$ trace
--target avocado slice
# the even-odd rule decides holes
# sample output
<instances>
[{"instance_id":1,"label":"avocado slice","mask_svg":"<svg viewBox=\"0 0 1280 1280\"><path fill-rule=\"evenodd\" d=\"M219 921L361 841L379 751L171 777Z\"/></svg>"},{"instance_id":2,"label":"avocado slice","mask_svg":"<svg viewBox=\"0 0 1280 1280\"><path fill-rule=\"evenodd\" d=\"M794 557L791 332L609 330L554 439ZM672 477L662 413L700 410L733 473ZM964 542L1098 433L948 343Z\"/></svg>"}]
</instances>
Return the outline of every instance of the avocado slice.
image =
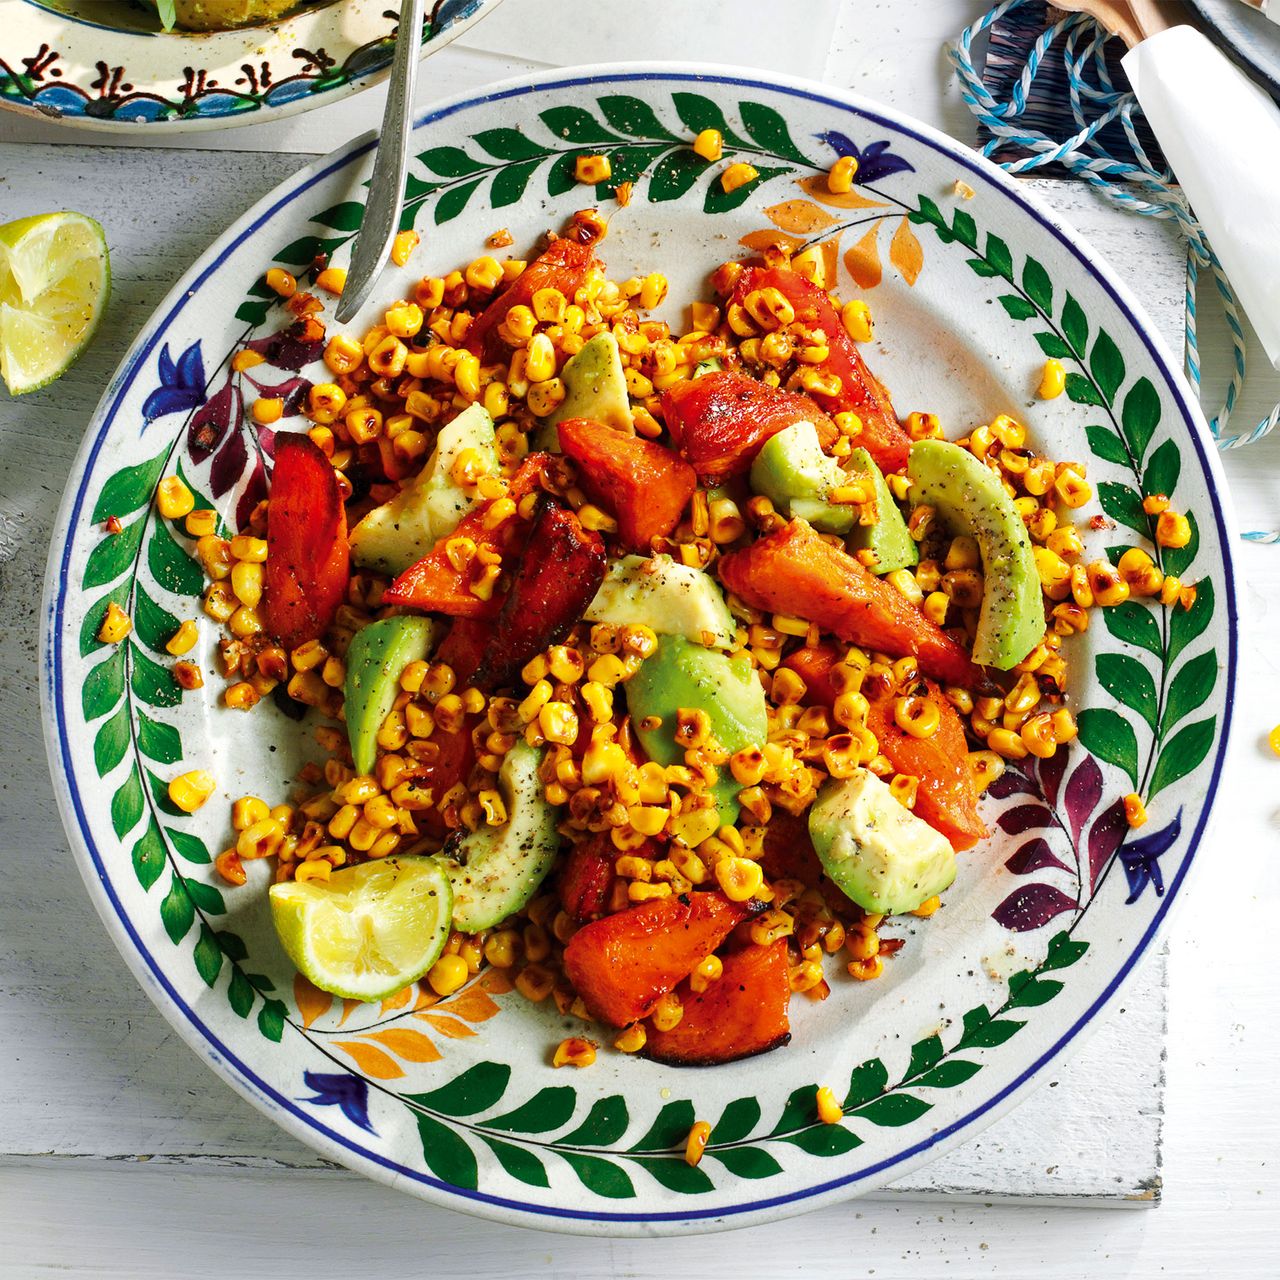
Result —
<instances>
[{"instance_id":1,"label":"avocado slice","mask_svg":"<svg viewBox=\"0 0 1280 1280\"><path fill-rule=\"evenodd\" d=\"M706 571L687 566L664 554L646 558L630 555L611 562L602 585L583 616L589 621L625 625L647 625L658 634L682 635L697 644L721 648L732 647L736 627L718 584Z\"/></svg>"},{"instance_id":2,"label":"avocado slice","mask_svg":"<svg viewBox=\"0 0 1280 1280\"><path fill-rule=\"evenodd\" d=\"M855 523L847 540L850 550L869 550L876 556L874 572L882 575L917 564L919 557L917 544L911 537L901 513L893 498L883 474L865 448L852 450L850 473L869 474L873 485L877 516L876 522L868 526Z\"/></svg>"},{"instance_id":3,"label":"avocado slice","mask_svg":"<svg viewBox=\"0 0 1280 1280\"><path fill-rule=\"evenodd\" d=\"M768 730L764 691L745 652L731 658L725 654L673 635L660 635L657 648L625 685L628 710L642 746L650 759L664 765L684 763L684 749L675 743L676 714L679 709L703 709L710 718L712 735L724 750L733 753L749 746L764 747ZM737 797L741 787L725 764L713 789L722 825L733 825L739 813ZM657 728L642 727L647 717L658 717L661 722Z\"/></svg>"},{"instance_id":4,"label":"avocado slice","mask_svg":"<svg viewBox=\"0 0 1280 1280\"><path fill-rule=\"evenodd\" d=\"M346 724L355 768L358 774L369 774L375 768L377 750L376 736L400 691L400 675L410 662L424 660L433 647L437 625L427 617L395 616L377 621L363 628L354 635L346 652L345 705Z\"/></svg>"},{"instance_id":5,"label":"avocado slice","mask_svg":"<svg viewBox=\"0 0 1280 1280\"><path fill-rule=\"evenodd\" d=\"M778 512L807 520L816 530L844 535L852 529L857 517L856 509L851 504L832 504L826 499L831 489L846 483L849 478L836 460L823 453L816 429L811 422L801 420L773 435L760 450L752 464L749 479L752 490L769 498Z\"/></svg>"},{"instance_id":6,"label":"avocado slice","mask_svg":"<svg viewBox=\"0 0 1280 1280\"><path fill-rule=\"evenodd\" d=\"M809 812L809 834L825 873L851 900L868 912L886 915L911 911L950 886L956 875L956 857L948 840L900 803L882 780L868 770L858 769L846 780L829 779L821 788Z\"/></svg>"},{"instance_id":7,"label":"avocado slice","mask_svg":"<svg viewBox=\"0 0 1280 1280\"><path fill-rule=\"evenodd\" d=\"M930 505L954 532L973 535L978 544L984 568L985 589L972 655L975 662L1007 671L1023 660L1043 637L1045 625L1044 604L1030 538L1023 522L997 475L969 451L947 441L926 440L913 443L908 462L913 502Z\"/></svg>"},{"instance_id":8,"label":"avocado slice","mask_svg":"<svg viewBox=\"0 0 1280 1280\"><path fill-rule=\"evenodd\" d=\"M703 376L710 373L719 372L723 370L723 362L717 357L713 357L700 361L696 364L691 377L696 378Z\"/></svg>"},{"instance_id":9,"label":"avocado slice","mask_svg":"<svg viewBox=\"0 0 1280 1280\"><path fill-rule=\"evenodd\" d=\"M612 333L603 332L589 339L578 352L565 363L559 375L566 386L566 397L557 409L543 420L536 439L538 449L556 453L561 452L557 429L559 423L572 418L589 418L630 434L634 429L626 378L617 341Z\"/></svg>"},{"instance_id":10,"label":"avocado slice","mask_svg":"<svg viewBox=\"0 0 1280 1280\"><path fill-rule=\"evenodd\" d=\"M472 404L439 430L435 448L421 474L392 499L367 513L350 533L351 554L358 565L396 576L430 552L438 540L453 531L463 516L476 506L481 499L470 495L452 479L452 467L464 449L476 449L494 475L498 470L495 428L491 417L481 404Z\"/></svg>"},{"instance_id":11,"label":"avocado slice","mask_svg":"<svg viewBox=\"0 0 1280 1280\"><path fill-rule=\"evenodd\" d=\"M538 771L543 753L520 739L504 756L497 782L507 810L507 821L499 827L482 826L473 832L458 832L449 838L442 853L453 892L453 925L463 933L477 933L495 926L528 903L552 867L560 845L556 807L546 801Z\"/></svg>"}]
</instances>

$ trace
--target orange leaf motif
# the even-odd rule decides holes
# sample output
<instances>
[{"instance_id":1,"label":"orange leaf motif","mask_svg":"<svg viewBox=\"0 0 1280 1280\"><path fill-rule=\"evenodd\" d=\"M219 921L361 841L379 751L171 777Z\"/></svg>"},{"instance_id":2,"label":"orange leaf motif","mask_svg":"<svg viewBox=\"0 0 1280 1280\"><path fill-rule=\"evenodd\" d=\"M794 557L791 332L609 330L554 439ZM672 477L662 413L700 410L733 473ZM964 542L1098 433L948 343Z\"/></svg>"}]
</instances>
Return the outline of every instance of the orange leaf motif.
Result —
<instances>
[{"instance_id":1,"label":"orange leaf motif","mask_svg":"<svg viewBox=\"0 0 1280 1280\"><path fill-rule=\"evenodd\" d=\"M873 200L859 194L856 190L846 194L834 194L827 189L827 180L825 174L811 177L797 180L799 186L815 199L828 206L852 210L889 207L885 202Z\"/></svg>"},{"instance_id":2,"label":"orange leaf motif","mask_svg":"<svg viewBox=\"0 0 1280 1280\"><path fill-rule=\"evenodd\" d=\"M892 238L890 250L890 261L910 286L914 286L923 266L923 251L918 239L909 224L908 218L904 215Z\"/></svg>"},{"instance_id":3,"label":"orange leaf motif","mask_svg":"<svg viewBox=\"0 0 1280 1280\"><path fill-rule=\"evenodd\" d=\"M788 232L800 234L810 234L815 231L822 230L835 224L836 219L810 201L793 199L768 207L764 211L767 217L777 226Z\"/></svg>"},{"instance_id":4,"label":"orange leaf motif","mask_svg":"<svg viewBox=\"0 0 1280 1280\"><path fill-rule=\"evenodd\" d=\"M406 1060L416 1062L430 1062L440 1060L441 1054L429 1037L422 1032L411 1028L398 1027L368 1034L367 1039L377 1042Z\"/></svg>"},{"instance_id":5,"label":"orange leaf motif","mask_svg":"<svg viewBox=\"0 0 1280 1280\"><path fill-rule=\"evenodd\" d=\"M317 1019L325 1014L332 1005L333 997L330 993L322 991L299 973L295 975L293 986L295 1003L302 1018L304 1028L309 1028Z\"/></svg>"},{"instance_id":6,"label":"orange leaf motif","mask_svg":"<svg viewBox=\"0 0 1280 1280\"><path fill-rule=\"evenodd\" d=\"M448 1037L457 1039L470 1037L476 1034L475 1030L465 1023L456 1019L433 1013L424 1013L415 1015L423 1020L440 1033Z\"/></svg>"},{"instance_id":7,"label":"orange leaf motif","mask_svg":"<svg viewBox=\"0 0 1280 1280\"><path fill-rule=\"evenodd\" d=\"M492 995L497 995L509 992L513 989L513 980L504 969L490 968L483 971L479 977L478 986Z\"/></svg>"},{"instance_id":8,"label":"orange leaf motif","mask_svg":"<svg viewBox=\"0 0 1280 1280\"><path fill-rule=\"evenodd\" d=\"M409 984L382 1001L379 1013L379 1017L407 1005L415 992L414 984Z\"/></svg>"},{"instance_id":9,"label":"orange leaf motif","mask_svg":"<svg viewBox=\"0 0 1280 1280\"><path fill-rule=\"evenodd\" d=\"M883 219L878 219L856 244L845 254L844 262L855 282L863 289L873 288L882 281L882 267L878 245L878 235Z\"/></svg>"},{"instance_id":10,"label":"orange leaf motif","mask_svg":"<svg viewBox=\"0 0 1280 1280\"><path fill-rule=\"evenodd\" d=\"M822 256L825 287L831 289L835 287L838 267L840 242L842 237L842 233L825 241L819 246Z\"/></svg>"},{"instance_id":11,"label":"orange leaf motif","mask_svg":"<svg viewBox=\"0 0 1280 1280\"><path fill-rule=\"evenodd\" d=\"M803 237L790 235L779 230L765 229L749 233L740 238L739 243L750 249L761 252L774 247L779 247L793 253L801 248L805 242Z\"/></svg>"},{"instance_id":12,"label":"orange leaf motif","mask_svg":"<svg viewBox=\"0 0 1280 1280\"><path fill-rule=\"evenodd\" d=\"M487 1020L500 1012L500 1006L477 984L466 988L456 996L437 1007L441 1013L445 1011L471 1022L478 1022Z\"/></svg>"},{"instance_id":13,"label":"orange leaf motif","mask_svg":"<svg viewBox=\"0 0 1280 1280\"><path fill-rule=\"evenodd\" d=\"M913 284L924 265L924 252L904 213L888 249L888 258L897 269L906 283Z\"/></svg>"},{"instance_id":14,"label":"orange leaf motif","mask_svg":"<svg viewBox=\"0 0 1280 1280\"><path fill-rule=\"evenodd\" d=\"M365 1075L380 1079L391 1079L405 1075L401 1067L387 1054L377 1047L358 1041L334 1042L336 1047L342 1049L351 1056L359 1068Z\"/></svg>"},{"instance_id":15,"label":"orange leaf motif","mask_svg":"<svg viewBox=\"0 0 1280 1280\"><path fill-rule=\"evenodd\" d=\"M344 999L342 1012L338 1025L343 1026L352 1013L357 1010L365 1007L365 1002L353 999Z\"/></svg>"}]
</instances>

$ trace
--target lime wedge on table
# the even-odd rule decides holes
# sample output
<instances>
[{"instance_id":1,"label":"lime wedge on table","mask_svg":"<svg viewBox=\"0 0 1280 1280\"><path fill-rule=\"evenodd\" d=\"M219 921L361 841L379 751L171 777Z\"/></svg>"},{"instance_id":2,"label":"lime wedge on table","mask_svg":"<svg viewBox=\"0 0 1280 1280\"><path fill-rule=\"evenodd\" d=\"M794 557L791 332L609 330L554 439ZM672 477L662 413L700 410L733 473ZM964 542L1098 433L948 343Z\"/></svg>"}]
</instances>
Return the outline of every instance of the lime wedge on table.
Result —
<instances>
[{"instance_id":1,"label":"lime wedge on table","mask_svg":"<svg viewBox=\"0 0 1280 1280\"><path fill-rule=\"evenodd\" d=\"M105 308L110 289L108 252L101 225L84 215L65 211L25 218L0 226L0 374L14 396L43 387L62 374L91 339Z\"/></svg>"},{"instance_id":2,"label":"lime wedge on table","mask_svg":"<svg viewBox=\"0 0 1280 1280\"><path fill-rule=\"evenodd\" d=\"M333 872L328 881L284 882L273 885L269 893L273 920L282 945L299 971L317 987L342 997L366 1001L382 999L421 977L437 961L450 934L453 892L440 860L430 856L392 857Z\"/></svg>"}]
</instances>

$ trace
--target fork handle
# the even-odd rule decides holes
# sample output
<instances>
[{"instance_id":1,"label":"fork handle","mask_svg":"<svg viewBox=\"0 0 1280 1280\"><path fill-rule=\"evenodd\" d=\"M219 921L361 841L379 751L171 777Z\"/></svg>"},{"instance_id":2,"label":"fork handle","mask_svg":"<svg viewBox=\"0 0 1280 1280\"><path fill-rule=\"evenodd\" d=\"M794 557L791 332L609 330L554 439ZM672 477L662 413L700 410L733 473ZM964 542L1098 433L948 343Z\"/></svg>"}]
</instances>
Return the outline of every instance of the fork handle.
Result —
<instances>
[{"instance_id":1,"label":"fork handle","mask_svg":"<svg viewBox=\"0 0 1280 1280\"><path fill-rule=\"evenodd\" d=\"M339 323L349 323L366 300L382 269L398 227L403 202L421 37L425 11L425 0L402 0L392 71L365 212L354 245L347 277L335 314Z\"/></svg>"}]
</instances>

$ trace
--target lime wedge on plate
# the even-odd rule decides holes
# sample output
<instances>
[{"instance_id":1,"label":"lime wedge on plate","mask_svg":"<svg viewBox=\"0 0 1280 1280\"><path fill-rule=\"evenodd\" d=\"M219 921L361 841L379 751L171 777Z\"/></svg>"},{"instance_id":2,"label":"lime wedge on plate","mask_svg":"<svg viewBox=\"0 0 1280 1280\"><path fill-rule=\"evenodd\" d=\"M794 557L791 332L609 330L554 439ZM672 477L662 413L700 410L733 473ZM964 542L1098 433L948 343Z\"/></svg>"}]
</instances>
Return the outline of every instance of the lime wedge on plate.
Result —
<instances>
[{"instance_id":1,"label":"lime wedge on plate","mask_svg":"<svg viewBox=\"0 0 1280 1280\"><path fill-rule=\"evenodd\" d=\"M381 1000L424 975L441 955L451 929L452 890L441 861L433 856L405 856L373 861L334 872L327 881L283 882L270 887L270 901L274 925L282 945L299 971L316 986L341 997L367 1001Z\"/></svg>"},{"instance_id":2,"label":"lime wedge on plate","mask_svg":"<svg viewBox=\"0 0 1280 1280\"><path fill-rule=\"evenodd\" d=\"M0 375L14 396L41 388L61 375L90 341L105 308L110 290L108 251L101 225L84 215L65 211L23 218L0 227Z\"/></svg>"}]
</instances>

